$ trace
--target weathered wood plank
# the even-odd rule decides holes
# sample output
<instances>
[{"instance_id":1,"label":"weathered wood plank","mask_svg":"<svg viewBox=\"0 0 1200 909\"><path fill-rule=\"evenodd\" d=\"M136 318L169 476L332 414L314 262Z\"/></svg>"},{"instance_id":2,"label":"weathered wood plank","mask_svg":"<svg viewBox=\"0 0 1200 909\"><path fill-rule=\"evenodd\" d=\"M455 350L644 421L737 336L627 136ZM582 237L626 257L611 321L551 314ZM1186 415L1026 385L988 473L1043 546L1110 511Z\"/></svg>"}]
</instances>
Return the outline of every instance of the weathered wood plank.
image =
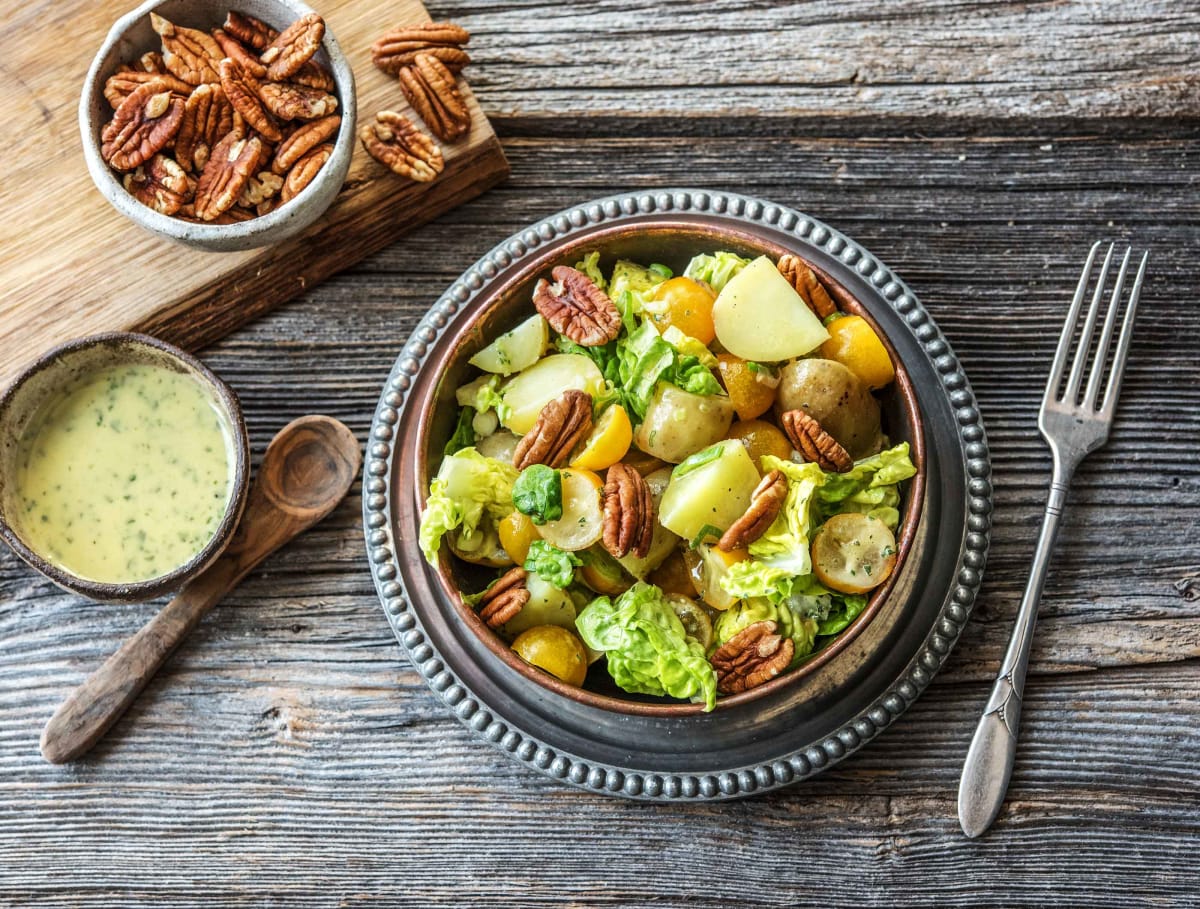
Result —
<instances>
[{"instance_id":1,"label":"weathered wood plank","mask_svg":"<svg viewBox=\"0 0 1200 909\"><path fill-rule=\"evenodd\" d=\"M0 906L192 904L322 906L378 901L412 905L760 907L794 905L1156 905L1194 901L1199 830L1195 770L1200 601L1185 580L1200 574L1194 531L1200 516L1196 347L1200 341L1198 151L1186 142L1077 139L885 140L735 139L508 141L512 181L211 348L205 358L240 391L257 451L282 423L307 411L332 413L364 437L379 388L398 349L421 313L463 267L519 226L574 201L629 186L730 185L730 160L748 162L744 189L809 211L862 240L910 282L941 324L973 378L990 434L997 482L996 534L981 604L946 670L905 718L859 755L809 784L730 806L633 806L560 788L477 743L445 712L403 660L372 594L354 500L268 564L214 612L87 762L58 769L39 760L36 735L60 698L149 615L154 605L93 607L36 579L5 551L0 561ZM1033 429L1040 386L1084 249L1101 232L1153 246L1152 269L1114 441L1081 471L1045 599L1011 798L998 826L980 843L962 839L953 815L957 772L1015 613L1036 530L1050 460Z\"/></svg>"},{"instance_id":2,"label":"weathered wood plank","mask_svg":"<svg viewBox=\"0 0 1200 909\"><path fill-rule=\"evenodd\" d=\"M1197 65L1200 61L1200 3L1148 0L1117 4L1098 2L889 2L721 0L707 3L620 0L574 5L532 0L496 4L474 0L440 3L435 12L461 22L473 31L471 79L483 105L503 134L594 135L597 128L624 134L701 135L742 130L741 122L753 120L754 130L815 135L860 135L905 128L935 135L987 126L1023 134L1038 124L1086 124L1096 130L1179 129L1178 118L1197 118Z\"/></svg>"}]
</instances>

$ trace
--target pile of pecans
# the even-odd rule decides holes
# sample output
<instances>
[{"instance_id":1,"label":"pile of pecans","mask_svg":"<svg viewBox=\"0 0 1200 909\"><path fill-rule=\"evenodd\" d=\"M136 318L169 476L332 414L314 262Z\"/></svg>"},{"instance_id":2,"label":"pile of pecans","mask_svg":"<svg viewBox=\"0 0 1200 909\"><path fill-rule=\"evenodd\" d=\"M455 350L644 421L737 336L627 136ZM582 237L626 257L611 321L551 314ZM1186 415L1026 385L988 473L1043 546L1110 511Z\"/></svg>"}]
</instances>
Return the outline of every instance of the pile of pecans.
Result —
<instances>
[{"instance_id":1,"label":"pile of pecans","mask_svg":"<svg viewBox=\"0 0 1200 909\"><path fill-rule=\"evenodd\" d=\"M222 27L207 31L178 26L152 11L150 24L161 39L161 50L144 53L136 66L123 66L107 80L104 93L115 113L101 133L101 154L112 168L124 174L124 187L138 200L159 213L201 223L226 224L250 220L289 202L311 182L333 153L332 139L341 125L333 75L314 60L325 33L324 21L316 14L305 15L280 32L254 17L230 10Z\"/></svg>"},{"instance_id":2,"label":"pile of pecans","mask_svg":"<svg viewBox=\"0 0 1200 909\"><path fill-rule=\"evenodd\" d=\"M456 76L470 60L464 48L471 36L464 28L448 22L432 22L419 25L396 28L385 34L371 46L373 62L384 72L397 77L402 91L412 108L435 136L445 142L455 142L470 132L470 112L456 84ZM369 154L391 171L419 182L431 182L445 168L441 148L405 115L385 109L360 128L360 140Z\"/></svg>"}]
</instances>

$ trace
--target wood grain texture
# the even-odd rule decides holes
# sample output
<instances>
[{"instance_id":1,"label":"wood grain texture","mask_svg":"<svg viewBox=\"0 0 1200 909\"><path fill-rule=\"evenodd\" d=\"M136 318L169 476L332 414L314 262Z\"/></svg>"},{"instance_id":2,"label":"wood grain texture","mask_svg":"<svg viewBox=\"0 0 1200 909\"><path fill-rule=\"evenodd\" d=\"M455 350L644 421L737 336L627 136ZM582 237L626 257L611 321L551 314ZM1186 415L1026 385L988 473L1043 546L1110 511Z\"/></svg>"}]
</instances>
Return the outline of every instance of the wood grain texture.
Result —
<instances>
[{"instance_id":1,"label":"wood grain texture","mask_svg":"<svg viewBox=\"0 0 1200 909\"><path fill-rule=\"evenodd\" d=\"M436 182L421 185L395 175L371 159L357 142L344 189L324 216L298 237L268 249L233 253L213 253L190 249L145 232L112 209L91 182L83 163L76 116L79 94L91 58L114 19L128 9L126 0L72 3L36 4L5 14L0 23L0 58L7 76L0 94L15 115L0 138L0 154L15 164L0 189L0 279L3 296L0 326L0 386L43 350L64 339L103 330L138 329L191 348L211 342L465 200L474 197L504 177L508 167L491 127L465 83L460 83L473 120L467 137L444 147L446 169ZM380 21L421 23L429 18L419 0L387 4L333 0L321 6L355 72L361 123L381 109L409 110L397 82L371 65L369 46L381 29ZM77 52L64 66L49 66L62 40L66 22Z\"/></svg>"},{"instance_id":2,"label":"wood grain texture","mask_svg":"<svg viewBox=\"0 0 1200 909\"><path fill-rule=\"evenodd\" d=\"M980 601L962 641L928 692L880 739L824 776L780 792L725 806L651 806L611 800L555 785L470 738L403 660L372 591L355 501L269 560L204 621L134 707L85 761L58 769L39 759L36 734L60 698L156 609L156 605L93 607L36 578L6 551L0 561L0 906L679 906L737 909L794 906L1195 906L1200 842L1200 549L1200 373L1193 353L1200 344L1200 154L1185 116L1175 127L1126 109L1140 126L1126 138L1098 137L1016 109L1004 122L1009 138L969 137L971 121L939 116L927 93L869 121L865 140L837 121L772 115L769 85L727 119L645 118L647 53L593 64L594 92L580 76L571 99L610 106L602 118L549 109L535 89L522 101L501 42L524 12L526 78L562 79L573 54L598 62L603 39L671 42L666 23L708 24L686 36L711 49L747 15L783 22L773 3L700 5L605 2L587 19L578 8L514 2L437 4L434 16L465 19L476 32L470 78L491 115L507 92L513 106L500 122L513 179L211 347L204 358L240 392L256 452L286 420L313 411L339 417L364 441L378 393L396 353L424 310L464 267L520 226L576 201L626 188L686 185L742 190L806 210L855 236L909 281L954 345L978 392L994 457L997 508L992 552ZM961 837L954 811L960 765L1011 628L1033 546L1051 462L1033 426L1043 381L1083 255L1095 236L1127 237L1152 249L1151 269L1112 443L1080 468L1039 619L1015 776L999 823L978 842ZM1064 85L1073 72L1045 30L1074 33L1080 71L1093 66L1087 47L1131 47L1168 17L1184 38L1200 25L1194 4L1025 4L1044 26L1030 33L1026 94L1057 91L1067 106L1085 107ZM1014 4L842 4L840 15L937 21L1020 12ZM700 54L677 69L675 97L710 104L712 64ZM765 59L795 52L787 31L754 38ZM835 8L816 2L779 7L794 18ZM1171 79L1190 79L1194 70L1164 58ZM1074 32L1081 13L1115 23ZM1111 57L1109 81L1138 80ZM941 139L914 136L917 118Z\"/></svg>"}]
</instances>

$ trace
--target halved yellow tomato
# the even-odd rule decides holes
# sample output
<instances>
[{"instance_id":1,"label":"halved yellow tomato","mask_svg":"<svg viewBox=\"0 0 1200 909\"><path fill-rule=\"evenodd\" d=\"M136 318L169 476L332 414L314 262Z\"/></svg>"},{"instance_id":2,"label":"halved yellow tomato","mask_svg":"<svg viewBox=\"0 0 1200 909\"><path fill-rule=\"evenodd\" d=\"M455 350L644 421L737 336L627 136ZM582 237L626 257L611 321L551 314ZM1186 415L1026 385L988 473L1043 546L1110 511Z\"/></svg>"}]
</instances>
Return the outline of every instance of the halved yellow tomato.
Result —
<instances>
[{"instance_id":1,"label":"halved yellow tomato","mask_svg":"<svg viewBox=\"0 0 1200 909\"><path fill-rule=\"evenodd\" d=\"M633 437L632 424L624 407L618 404L612 404L604 410L578 455L571 461L570 466L595 471L603 470L622 459L629 450Z\"/></svg>"},{"instance_id":2,"label":"halved yellow tomato","mask_svg":"<svg viewBox=\"0 0 1200 909\"><path fill-rule=\"evenodd\" d=\"M894 368L887 350L871 326L862 317L855 315L846 315L829 323L826 328L831 338L819 347L819 353L822 358L838 361L848 368L865 384L873 389L882 388L895 380Z\"/></svg>"},{"instance_id":3,"label":"halved yellow tomato","mask_svg":"<svg viewBox=\"0 0 1200 909\"><path fill-rule=\"evenodd\" d=\"M652 320L660 332L673 325L685 334L708 346L716 338L712 312L716 295L707 284L682 276L669 279L656 287L651 295L650 315Z\"/></svg>"}]
</instances>

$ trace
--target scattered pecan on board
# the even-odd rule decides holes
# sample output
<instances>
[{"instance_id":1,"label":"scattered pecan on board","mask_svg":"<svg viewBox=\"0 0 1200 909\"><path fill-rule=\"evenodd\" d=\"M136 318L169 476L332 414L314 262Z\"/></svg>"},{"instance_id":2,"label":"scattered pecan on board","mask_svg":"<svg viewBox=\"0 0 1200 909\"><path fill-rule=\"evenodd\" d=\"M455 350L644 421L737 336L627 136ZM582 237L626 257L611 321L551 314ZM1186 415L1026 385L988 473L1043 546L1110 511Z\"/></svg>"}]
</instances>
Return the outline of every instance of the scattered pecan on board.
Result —
<instances>
[{"instance_id":1,"label":"scattered pecan on board","mask_svg":"<svg viewBox=\"0 0 1200 909\"><path fill-rule=\"evenodd\" d=\"M633 468L619 462L609 466L603 491L603 516L602 541L606 550L616 558L622 558L632 552L636 558L644 558L649 552L655 521L651 492L645 479Z\"/></svg>"},{"instance_id":2,"label":"scattered pecan on board","mask_svg":"<svg viewBox=\"0 0 1200 909\"><path fill-rule=\"evenodd\" d=\"M360 129L360 140L363 146L372 157L394 172L418 182L430 182L444 169L444 160L440 147L404 115L393 111L381 111L376 116L374 123L366 123Z\"/></svg>"},{"instance_id":3,"label":"scattered pecan on board","mask_svg":"<svg viewBox=\"0 0 1200 909\"><path fill-rule=\"evenodd\" d=\"M791 254L785 254L778 260L777 269L789 282L817 317L823 319L837 311L836 306L825 289L820 283L812 269L800 258Z\"/></svg>"},{"instance_id":4,"label":"scattered pecan on board","mask_svg":"<svg viewBox=\"0 0 1200 909\"><path fill-rule=\"evenodd\" d=\"M402 67L412 65L418 53L426 53L439 59L451 72L458 73L469 61L469 57L463 47L469 42L470 34L466 29L449 22L431 22L417 25L400 27L388 31L371 45L372 59L376 66L386 73L397 75Z\"/></svg>"},{"instance_id":5,"label":"scattered pecan on board","mask_svg":"<svg viewBox=\"0 0 1200 909\"><path fill-rule=\"evenodd\" d=\"M556 331L583 346L600 346L616 338L622 325L620 313L610 298L583 272L568 266L557 266L551 272L554 284L543 278L538 281L533 294L534 306Z\"/></svg>"},{"instance_id":6,"label":"scattered pecan on board","mask_svg":"<svg viewBox=\"0 0 1200 909\"><path fill-rule=\"evenodd\" d=\"M845 473L853 468L853 460L845 449L834 437L824 430L819 422L804 411L798 409L784 412L780 418L781 425L792 444L808 461L816 463L824 470L832 472Z\"/></svg>"},{"instance_id":7,"label":"scattered pecan on board","mask_svg":"<svg viewBox=\"0 0 1200 909\"><path fill-rule=\"evenodd\" d=\"M525 569L519 566L513 568L489 586L480 599L479 608L479 616L490 628L498 628L516 616L530 599L530 594L525 585L526 575Z\"/></svg>"},{"instance_id":8,"label":"scattered pecan on board","mask_svg":"<svg viewBox=\"0 0 1200 909\"><path fill-rule=\"evenodd\" d=\"M780 470L775 469L766 474L754 490L747 511L728 528L718 541L717 546L720 550L727 552L745 547L762 536L771 525L783 507L788 487L786 476Z\"/></svg>"},{"instance_id":9,"label":"scattered pecan on board","mask_svg":"<svg viewBox=\"0 0 1200 909\"><path fill-rule=\"evenodd\" d=\"M513 464L520 471L534 464L545 464L556 469L565 463L573 448L588 435L592 427L592 396L586 392L575 389L567 389L542 408L532 429L521 438L513 453Z\"/></svg>"},{"instance_id":10,"label":"scattered pecan on board","mask_svg":"<svg viewBox=\"0 0 1200 909\"><path fill-rule=\"evenodd\" d=\"M412 64L400 68L398 76L401 88L414 110L436 136L446 142L453 142L469 131L471 118L466 103L457 87L454 74L437 58L427 53L417 53Z\"/></svg>"},{"instance_id":11,"label":"scattered pecan on board","mask_svg":"<svg viewBox=\"0 0 1200 909\"><path fill-rule=\"evenodd\" d=\"M716 671L718 692L729 694L743 692L763 684L781 673L791 663L795 648L794 642L777 634L777 624L773 621L761 621L749 625L722 645L712 654L710 661Z\"/></svg>"}]
</instances>

